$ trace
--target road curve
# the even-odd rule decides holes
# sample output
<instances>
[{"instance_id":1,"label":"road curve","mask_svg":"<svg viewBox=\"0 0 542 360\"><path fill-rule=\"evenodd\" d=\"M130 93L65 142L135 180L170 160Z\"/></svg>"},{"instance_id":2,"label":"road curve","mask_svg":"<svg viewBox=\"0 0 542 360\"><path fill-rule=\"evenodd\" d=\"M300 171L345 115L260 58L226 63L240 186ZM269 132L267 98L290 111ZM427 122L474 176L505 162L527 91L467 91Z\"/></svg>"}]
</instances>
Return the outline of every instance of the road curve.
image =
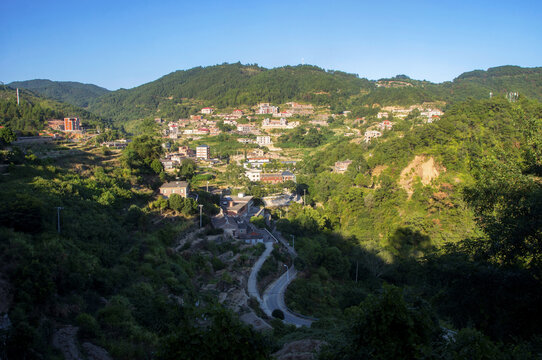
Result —
<instances>
[{"instance_id":1,"label":"road curve","mask_svg":"<svg viewBox=\"0 0 542 360\"><path fill-rule=\"evenodd\" d=\"M253 266L250 273L247 285L248 295L256 298L261 305L262 303L262 299L259 293L257 286L257 275L264 262L268 258L271 253L273 249L273 242L265 242L265 250Z\"/></svg>"},{"instance_id":2,"label":"road curve","mask_svg":"<svg viewBox=\"0 0 542 360\"><path fill-rule=\"evenodd\" d=\"M280 309L284 314L284 322L298 326L296 327L305 326L310 327L313 321L309 319L298 316L290 311L286 306L284 296L285 291L290 282L294 280L297 274L296 268L291 268L269 286L267 288L264 292L263 297L262 308L267 315L271 316L273 310Z\"/></svg>"}]
</instances>

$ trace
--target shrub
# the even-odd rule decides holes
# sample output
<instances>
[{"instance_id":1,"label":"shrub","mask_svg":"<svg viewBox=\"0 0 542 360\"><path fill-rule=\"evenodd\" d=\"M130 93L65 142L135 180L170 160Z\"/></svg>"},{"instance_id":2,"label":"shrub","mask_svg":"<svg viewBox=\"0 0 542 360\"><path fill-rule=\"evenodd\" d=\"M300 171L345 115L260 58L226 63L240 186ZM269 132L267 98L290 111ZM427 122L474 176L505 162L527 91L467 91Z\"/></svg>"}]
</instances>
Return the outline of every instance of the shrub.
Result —
<instances>
[{"instance_id":1,"label":"shrub","mask_svg":"<svg viewBox=\"0 0 542 360\"><path fill-rule=\"evenodd\" d=\"M279 309L275 309L274 311L273 309L272 316L275 318L282 320L284 320L284 312Z\"/></svg>"}]
</instances>

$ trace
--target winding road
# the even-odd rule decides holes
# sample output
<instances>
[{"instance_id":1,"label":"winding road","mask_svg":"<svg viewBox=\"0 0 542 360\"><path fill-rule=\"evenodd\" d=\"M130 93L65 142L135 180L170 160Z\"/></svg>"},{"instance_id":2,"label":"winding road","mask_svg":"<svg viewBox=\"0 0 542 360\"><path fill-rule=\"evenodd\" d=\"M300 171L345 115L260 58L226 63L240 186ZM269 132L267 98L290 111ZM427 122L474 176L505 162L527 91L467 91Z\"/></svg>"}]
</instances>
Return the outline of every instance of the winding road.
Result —
<instances>
[{"instance_id":1,"label":"winding road","mask_svg":"<svg viewBox=\"0 0 542 360\"><path fill-rule=\"evenodd\" d=\"M268 316L272 317L272 310L279 309L285 314L284 322L298 326L296 327L304 326L311 327L313 320L298 315L291 312L286 306L284 298L285 291L290 282L294 280L297 274L295 268L291 268L266 288L263 295L263 300L260 295L257 286L257 275L260 269L273 250L273 242L265 242L266 249L254 265L251 270L247 284L248 292L249 296L255 297L258 301L262 309ZM271 238L285 246L294 259L297 255L295 251L278 233L273 234L266 230Z\"/></svg>"},{"instance_id":2,"label":"winding road","mask_svg":"<svg viewBox=\"0 0 542 360\"><path fill-rule=\"evenodd\" d=\"M267 258L271 253L273 249L273 242L266 242L265 245L266 249L265 250L260 257L256 262L252 268L249 277L247 285L248 291L248 295L256 298L261 306L262 302L262 299L259 293L257 286L257 275L260 269Z\"/></svg>"},{"instance_id":3,"label":"winding road","mask_svg":"<svg viewBox=\"0 0 542 360\"><path fill-rule=\"evenodd\" d=\"M262 308L268 316L272 316L271 314L274 309L280 309L284 314L284 322L294 325L298 327L303 326L311 327L313 320L299 316L291 312L286 306L284 296L285 291L290 282L296 277L297 273L296 268L291 268L274 282L264 291Z\"/></svg>"}]
</instances>

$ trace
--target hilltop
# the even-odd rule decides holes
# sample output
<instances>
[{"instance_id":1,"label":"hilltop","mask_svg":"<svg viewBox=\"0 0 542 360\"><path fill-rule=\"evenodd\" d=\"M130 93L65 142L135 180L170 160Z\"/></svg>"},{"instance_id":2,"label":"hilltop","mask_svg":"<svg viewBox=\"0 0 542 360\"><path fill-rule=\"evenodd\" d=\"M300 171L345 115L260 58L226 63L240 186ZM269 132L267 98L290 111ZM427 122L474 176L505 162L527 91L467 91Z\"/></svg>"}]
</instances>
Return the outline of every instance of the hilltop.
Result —
<instances>
[{"instance_id":1,"label":"hilltop","mask_svg":"<svg viewBox=\"0 0 542 360\"><path fill-rule=\"evenodd\" d=\"M411 79L405 76L400 76L389 81L373 81L340 71L331 71L308 65L290 66L268 69L254 65L244 65L238 63L196 68L174 72L154 81L129 90L123 89L108 93L92 100L89 105L88 110L117 121L124 121L156 116L175 119L196 113L203 106L215 106L221 108L252 106L260 102L280 104L290 101L304 101L315 105L330 106L332 110L341 111L354 107L378 105L410 105L419 103L439 101L452 102L462 101L470 97L478 99L488 98L490 92L501 94L512 91L537 99L542 99L542 68L523 68L512 66L493 68L486 71L479 70L461 75L452 81L439 84Z\"/></svg>"},{"instance_id":2,"label":"hilltop","mask_svg":"<svg viewBox=\"0 0 542 360\"><path fill-rule=\"evenodd\" d=\"M399 105L404 106L437 101L452 103L472 98L481 99L494 95L516 92L531 98L542 100L542 67L524 68L517 66L503 66L463 73L451 81L440 83L412 79L403 74L389 79L370 80L340 71L328 70L310 65L287 66L269 69L256 65L233 63L175 71L156 80L131 89L108 90L94 85L71 82L55 82L48 80L36 80L10 83L11 87L26 88L45 97L83 107L91 112L114 121L122 122L147 118L160 117L174 120L198 113L202 106L212 106L224 109L253 106L260 102L268 102L277 105L292 101L298 101L329 107L334 112L366 107Z\"/></svg>"},{"instance_id":3,"label":"hilltop","mask_svg":"<svg viewBox=\"0 0 542 360\"><path fill-rule=\"evenodd\" d=\"M74 105L80 107L86 107L92 99L96 98L109 92L109 90L95 85L69 81L53 81L45 79L34 79L36 80L20 81L16 81L7 85L13 88L20 88L29 90L44 97Z\"/></svg>"},{"instance_id":4,"label":"hilltop","mask_svg":"<svg viewBox=\"0 0 542 360\"><path fill-rule=\"evenodd\" d=\"M33 132L43 129L47 120L73 116L80 117L84 124L94 126L104 126L109 123L102 118L91 113L83 108L49 99L24 89L19 89L20 99L20 106L17 105L16 94L16 89L3 85L0 88L0 125L9 127L18 131Z\"/></svg>"}]
</instances>

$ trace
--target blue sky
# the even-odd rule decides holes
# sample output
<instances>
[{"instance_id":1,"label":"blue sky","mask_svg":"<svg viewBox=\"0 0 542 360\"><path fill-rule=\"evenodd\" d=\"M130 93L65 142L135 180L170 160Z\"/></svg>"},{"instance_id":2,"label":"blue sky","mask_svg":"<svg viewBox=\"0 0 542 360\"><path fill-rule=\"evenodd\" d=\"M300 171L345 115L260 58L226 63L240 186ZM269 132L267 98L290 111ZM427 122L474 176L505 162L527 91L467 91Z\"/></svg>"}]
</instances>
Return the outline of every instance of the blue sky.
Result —
<instances>
[{"instance_id":1,"label":"blue sky","mask_svg":"<svg viewBox=\"0 0 542 360\"><path fill-rule=\"evenodd\" d=\"M340 0L316 1L195 1L116 1L86 0L56 1L0 0L0 82L40 78L91 83L111 89L134 87L156 79L173 71L228 62L256 63L267 68L304 63L358 74L371 80L405 73L413 78L439 82L451 80L462 72L502 65L542 66L542 1L512 1L447 1L346 1Z\"/></svg>"}]
</instances>

